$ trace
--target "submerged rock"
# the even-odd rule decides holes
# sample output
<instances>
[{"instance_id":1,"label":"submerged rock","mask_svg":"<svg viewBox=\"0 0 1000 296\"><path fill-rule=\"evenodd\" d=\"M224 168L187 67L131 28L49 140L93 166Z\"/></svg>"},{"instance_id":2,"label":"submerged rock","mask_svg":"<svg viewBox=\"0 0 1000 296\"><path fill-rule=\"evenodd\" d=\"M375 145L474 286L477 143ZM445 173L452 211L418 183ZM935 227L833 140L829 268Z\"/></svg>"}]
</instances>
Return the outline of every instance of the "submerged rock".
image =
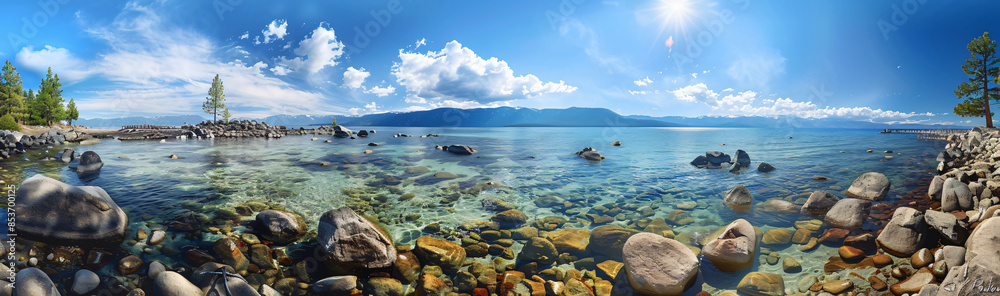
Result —
<instances>
[{"instance_id":1,"label":"submerged rock","mask_svg":"<svg viewBox=\"0 0 1000 296\"><path fill-rule=\"evenodd\" d=\"M650 233L640 233L630 237L622 248L623 260L631 286L638 292L649 295L681 295L686 290L693 285L699 272L700 263L696 255L686 246L678 241Z\"/></svg>"},{"instance_id":2,"label":"submerged rock","mask_svg":"<svg viewBox=\"0 0 1000 296\"><path fill-rule=\"evenodd\" d=\"M757 272L750 272L741 280L737 286L737 291L751 295L760 296L767 296L774 295L776 296L785 295L784 288L784 280L780 275L771 273Z\"/></svg>"},{"instance_id":3,"label":"submerged rock","mask_svg":"<svg viewBox=\"0 0 1000 296\"><path fill-rule=\"evenodd\" d=\"M189 281L183 276L173 271L165 271L159 273L153 281L153 295L170 296L176 296L199 295L203 293L200 289Z\"/></svg>"},{"instance_id":4,"label":"submerged rock","mask_svg":"<svg viewBox=\"0 0 1000 296\"><path fill-rule=\"evenodd\" d=\"M477 152L477 150L469 146L463 145L449 145L451 146L446 146L445 150L452 153L462 155L470 155Z\"/></svg>"},{"instance_id":5,"label":"submerged rock","mask_svg":"<svg viewBox=\"0 0 1000 296\"><path fill-rule=\"evenodd\" d=\"M757 244L757 238L756 233L752 225L747 221L743 219L738 219L728 225L719 237L706 244L702 250L702 254L719 270L725 272L734 272L746 269L752 266L754 261Z\"/></svg>"},{"instance_id":6,"label":"submerged rock","mask_svg":"<svg viewBox=\"0 0 1000 296\"><path fill-rule=\"evenodd\" d=\"M758 171L762 173L767 173L772 172L777 169L770 164L765 162L760 162L757 168Z\"/></svg>"},{"instance_id":7,"label":"submerged rock","mask_svg":"<svg viewBox=\"0 0 1000 296\"><path fill-rule=\"evenodd\" d=\"M325 254L323 261L329 267L335 269L343 267L350 269L358 267L373 268L389 267L396 258L396 251L392 242L376 225L362 217L346 206L324 213L320 218L317 233L317 240Z\"/></svg>"},{"instance_id":8,"label":"submerged rock","mask_svg":"<svg viewBox=\"0 0 1000 296\"><path fill-rule=\"evenodd\" d=\"M13 295L16 296L57 296L61 295L56 286L48 276L42 270L32 267L23 269L17 272L15 278L16 288Z\"/></svg>"},{"instance_id":9,"label":"submerged rock","mask_svg":"<svg viewBox=\"0 0 1000 296\"><path fill-rule=\"evenodd\" d=\"M287 244L292 242L303 236L309 228L305 221L301 216L290 212L274 210L264 210L257 214L255 220L261 227L259 233L262 237L270 241L280 244Z\"/></svg>"},{"instance_id":10,"label":"submerged rock","mask_svg":"<svg viewBox=\"0 0 1000 296\"><path fill-rule=\"evenodd\" d=\"M427 236L422 236L417 239L415 245L415 253L421 256L423 262L427 264L439 266L443 269L448 270L456 270L460 268L466 257L465 249L459 245L446 241L437 239Z\"/></svg>"},{"instance_id":11,"label":"submerged rock","mask_svg":"<svg viewBox=\"0 0 1000 296\"><path fill-rule=\"evenodd\" d=\"M881 173L875 172L868 172L863 174L853 181L850 187L846 190L845 195L851 197L879 201L884 200L890 188L890 182L887 177Z\"/></svg>"},{"instance_id":12,"label":"submerged rock","mask_svg":"<svg viewBox=\"0 0 1000 296\"><path fill-rule=\"evenodd\" d=\"M35 175L22 182L16 194L18 215L16 229L18 233L27 238L43 242L59 244L98 244L119 241L123 239L128 220L126 215L102 188L94 186L73 186L42 175Z\"/></svg>"},{"instance_id":13,"label":"submerged rock","mask_svg":"<svg viewBox=\"0 0 1000 296\"><path fill-rule=\"evenodd\" d=\"M861 227L869 215L872 204L872 201L868 200L852 198L838 200L835 205L827 212L824 221L838 227L847 228L857 228Z\"/></svg>"},{"instance_id":14,"label":"submerged rock","mask_svg":"<svg viewBox=\"0 0 1000 296\"><path fill-rule=\"evenodd\" d=\"M737 211L749 211L751 207L752 203L752 199L750 191L746 187L742 185L738 185L727 193L724 200L726 205L727 206Z\"/></svg>"}]
</instances>

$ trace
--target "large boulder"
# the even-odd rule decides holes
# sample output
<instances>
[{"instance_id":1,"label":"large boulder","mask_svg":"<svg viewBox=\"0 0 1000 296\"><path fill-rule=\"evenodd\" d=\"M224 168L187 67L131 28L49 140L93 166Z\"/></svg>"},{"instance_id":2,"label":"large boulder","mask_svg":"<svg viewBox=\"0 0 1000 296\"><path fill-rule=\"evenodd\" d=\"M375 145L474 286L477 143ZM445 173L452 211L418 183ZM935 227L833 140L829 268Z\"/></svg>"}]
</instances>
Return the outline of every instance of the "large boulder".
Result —
<instances>
[{"instance_id":1,"label":"large boulder","mask_svg":"<svg viewBox=\"0 0 1000 296\"><path fill-rule=\"evenodd\" d=\"M213 262L209 262L201 265L194 270L191 277L191 282L202 290L206 291L205 295L234 295L259 296L259 293L249 283L246 279L241 276L230 266ZM225 276L220 272L226 272Z\"/></svg>"},{"instance_id":2,"label":"large boulder","mask_svg":"<svg viewBox=\"0 0 1000 296\"><path fill-rule=\"evenodd\" d=\"M739 219L729 224L725 229L720 236L706 244L702 250L702 254L719 270L725 272L734 272L746 269L752 266L754 261L757 245L757 235L752 225L747 221L743 219Z\"/></svg>"},{"instance_id":3,"label":"large boulder","mask_svg":"<svg viewBox=\"0 0 1000 296\"><path fill-rule=\"evenodd\" d=\"M22 182L16 194L18 218L15 226L17 233L32 240L63 245L68 244L85 244L90 245L121 241L128 223L128 217L102 188L94 186L73 186L42 175L35 175Z\"/></svg>"},{"instance_id":4,"label":"large boulder","mask_svg":"<svg viewBox=\"0 0 1000 296\"><path fill-rule=\"evenodd\" d=\"M605 225L593 229L587 248L590 251L595 254L602 255L618 260L622 260L622 249L629 237L639 232L639 231L612 225Z\"/></svg>"},{"instance_id":5,"label":"large boulder","mask_svg":"<svg viewBox=\"0 0 1000 296\"><path fill-rule=\"evenodd\" d=\"M626 242L622 250L623 260L630 284L634 290L647 295L681 295L686 290L693 285L699 272L700 264L696 255L685 245L675 240L651 233L640 233L630 237Z\"/></svg>"},{"instance_id":6,"label":"large boulder","mask_svg":"<svg viewBox=\"0 0 1000 296\"><path fill-rule=\"evenodd\" d=\"M800 213L814 215L824 215L841 199L831 193L823 190L817 190L810 195L805 204L802 205Z\"/></svg>"},{"instance_id":7,"label":"large boulder","mask_svg":"<svg viewBox=\"0 0 1000 296\"><path fill-rule=\"evenodd\" d=\"M340 125L336 125L333 129L334 131L334 135L335 137L346 138L351 137L354 133L349 129L345 127Z\"/></svg>"},{"instance_id":8,"label":"large boulder","mask_svg":"<svg viewBox=\"0 0 1000 296\"><path fill-rule=\"evenodd\" d=\"M852 198L848 198L837 201L835 205L827 212L824 221L837 227L844 228L860 228L866 220L870 213L872 201L863 199Z\"/></svg>"},{"instance_id":9,"label":"large boulder","mask_svg":"<svg viewBox=\"0 0 1000 296\"><path fill-rule=\"evenodd\" d=\"M777 169L770 164L765 162L760 162L757 168L758 172L764 173L768 173L773 171Z\"/></svg>"},{"instance_id":10,"label":"large boulder","mask_svg":"<svg viewBox=\"0 0 1000 296\"><path fill-rule=\"evenodd\" d=\"M692 161L689 163L692 165L699 168L703 168L709 164L708 159L703 155L699 155Z\"/></svg>"},{"instance_id":11,"label":"large boulder","mask_svg":"<svg viewBox=\"0 0 1000 296\"><path fill-rule=\"evenodd\" d=\"M749 156L744 150L740 149L738 149L736 153L736 158L735 163L740 164L742 168L743 167L745 168L749 168L750 166L751 161Z\"/></svg>"},{"instance_id":12,"label":"large boulder","mask_svg":"<svg viewBox=\"0 0 1000 296\"><path fill-rule=\"evenodd\" d=\"M974 230L966 242L966 263L981 264L994 270L1000 271L1000 218L994 217L981 222Z\"/></svg>"},{"instance_id":13,"label":"large boulder","mask_svg":"<svg viewBox=\"0 0 1000 296\"><path fill-rule=\"evenodd\" d=\"M347 206L324 213L320 218L316 238L325 254L323 261L329 268L337 270L341 267L351 269L359 267L372 268L390 267L396 258L396 251L392 242L387 235L374 224L359 215Z\"/></svg>"},{"instance_id":14,"label":"large boulder","mask_svg":"<svg viewBox=\"0 0 1000 296\"><path fill-rule=\"evenodd\" d=\"M863 174L853 181L850 187L846 190L845 194L849 197L859 198L879 201L884 200L890 188L890 182L887 177L881 173L875 172L868 172Z\"/></svg>"},{"instance_id":15,"label":"large boulder","mask_svg":"<svg viewBox=\"0 0 1000 296\"><path fill-rule=\"evenodd\" d=\"M955 178L949 178L944 181L941 198L941 210L947 212L958 210L964 210L971 209L973 205L973 194L968 185Z\"/></svg>"},{"instance_id":16,"label":"large boulder","mask_svg":"<svg viewBox=\"0 0 1000 296\"><path fill-rule=\"evenodd\" d=\"M367 137L369 134L370 133L366 130L362 129L357 134L358 137Z\"/></svg>"},{"instance_id":17,"label":"large boulder","mask_svg":"<svg viewBox=\"0 0 1000 296\"><path fill-rule=\"evenodd\" d=\"M437 239L427 236L422 236L417 239L415 245L415 253L422 258L421 262L432 265L440 266L442 269L452 271L460 268L466 257L466 252L463 247L454 243Z\"/></svg>"},{"instance_id":18,"label":"large boulder","mask_svg":"<svg viewBox=\"0 0 1000 296\"><path fill-rule=\"evenodd\" d=\"M449 145L451 146L447 146L446 151L456 154L463 155L470 155L476 152L477 152L477 150L469 146L465 145Z\"/></svg>"},{"instance_id":19,"label":"large boulder","mask_svg":"<svg viewBox=\"0 0 1000 296\"><path fill-rule=\"evenodd\" d=\"M260 225L259 234L265 239L280 244L287 244L292 242L303 236L308 231L308 226L305 221L301 216L290 212L274 210L264 210L257 214L255 221Z\"/></svg>"},{"instance_id":20,"label":"large boulder","mask_svg":"<svg viewBox=\"0 0 1000 296\"><path fill-rule=\"evenodd\" d=\"M957 219L953 214L931 210L927 210L924 214L925 222L933 228L945 238L953 243L960 243L965 242L966 235L968 237L967 223Z\"/></svg>"},{"instance_id":21,"label":"large boulder","mask_svg":"<svg viewBox=\"0 0 1000 296\"><path fill-rule=\"evenodd\" d=\"M202 290L187 280L184 276L172 271L165 271L159 273L153 281L153 295L166 296L178 296L201 295L203 294Z\"/></svg>"},{"instance_id":22,"label":"large boulder","mask_svg":"<svg viewBox=\"0 0 1000 296\"><path fill-rule=\"evenodd\" d=\"M737 211L749 211L751 207L752 203L752 199L750 191L743 185L738 185L731 190L727 192L724 200L726 205L727 206Z\"/></svg>"},{"instance_id":23,"label":"large boulder","mask_svg":"<svg viewBox=\"0 0 1000 296\"><path fill-rule=\"evenodd\" d=\"M92 151L87 151L81 154L79 163L77 166L77 174L88 174L97 172L103 167L103 163L99 155Z\"/></svg>"},{"instance_id":24,"label":"large boulder","mask_svg":"<svg viewBox=\"0 0 1000 296\"><path fill-rule=\"evenodd\" d=\"M590 161L600 161L606 158L600 154L597 150L591 147L587 147L582 150L575 153L575 155L580 156L580 157Z\"/></svg>"},{"instance_id":25,"label":"large boulder","mask_svg":"<svg viewBox=\"0 0 1000 296\"><path fill-rule=\"evenodd\" d=\"M61 295L55 285L45 272L37 268L32 267L20 270L16 273L14 283L16 283L14 294L14 296L57 296Z\"/></svg>"},{"instance_id":26,"label":"large boulder","mask_svg":"<svg viewBox=\"0 0 1000 296\"><path fill-rule=\"evenodd\" d=\"M887 252L898 257L908 257L923 247L923 245L926 235L927 226L922 213L915 209L907 207L897 208L889 222L878 236L877 241L882 248Z\"/></svg>"},{"instance_id":27,"label":"large boulder","mask_svg":"<svg viewBox=\"0 0 1000 296\"><path fill-rule=\"evenodd\" d=\"M556 248L552 242L547 239L540 237L531 237L518 254L518 260L524 262L537 262L540 267L550 266L554 263L558 256Z\"/></svg>"}]
</instances>

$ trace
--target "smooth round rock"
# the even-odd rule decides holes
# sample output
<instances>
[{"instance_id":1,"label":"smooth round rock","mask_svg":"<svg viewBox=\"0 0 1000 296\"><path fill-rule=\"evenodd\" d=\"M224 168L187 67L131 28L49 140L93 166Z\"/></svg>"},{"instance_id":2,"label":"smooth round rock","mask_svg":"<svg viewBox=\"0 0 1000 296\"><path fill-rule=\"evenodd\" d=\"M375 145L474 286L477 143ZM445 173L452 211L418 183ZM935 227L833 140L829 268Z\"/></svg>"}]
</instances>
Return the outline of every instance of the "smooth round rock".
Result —
<instances>
[{"instance_id":1,"label":"smooth round rock","mask_svg":"<svg viewBox=\"0 0 1000 296\"><path fill-rule=\"evenodd\" d=\"M35 175L24 180L18 188L16 196L18 214L16 226L17 234L33 240L54 244L85 244L92 245L120 241L124 238L128 219L125 213L102 188L94 186L73 186L42 175Z\"/></svg>"},{"instance_id":2,"label":"smooth round rock","mask_svg":"<svg viewBox=\"0 0 1000 296\"><path fill-rule=\"evenodd\" d=\"M855 179L845 193L849 197L879 201L884 200L890 188L890 182L886 176L881 173L875 172L867 172Z\"/></svg>"},{"instance_id":3,"label":"smooth round rock","mask_svg":"<svg viewBox=\"0 0 1000 296\"><path fill-rule=\"evenodd\" d=\"M20 270L16 273L15 278L16 288L13 295L16 296L59 296L60 294L56 286L48 276L42 270L32 267Z\"/></svg>"},{"instance_id":4,"label":"smooth round rock","mask_svg":"<svg viewBox=\"0 0 1000 296\"><path fill-rule=\"evenodd\" d=\"M97 288L100 283L100 279L97 274L89 270L81 269L75 273L75 274L72 286L72 291L80 295L85 294Z\"/></svg>"},{"instance_id":5,"label":"smooth round rock","mask_svg":"<svg viewBox=\"0 0 1000 296\"><path fill-rule=\"evenodd\" d=\"M784 281L780 275L771 273L755 272L750 272L740 281L737 287L737 291L751 295L772 296L778 296L785 295L784 286Z\"/></svg>"},{"instance_id":6,"label":"smooth round rock","mask_svg":"<svg viewBox=\"0 0 1000 296\"><path fill-rule=\"evenodd\" d=\"M698 274L700 265L697 256L686 246L678 241L650 233L640 233L631 236L626 242L622 250L624 264L627 271L630 284L638 292L650 295L681 295L688 287L692 285Z\"/></svg>"}]
</instances>

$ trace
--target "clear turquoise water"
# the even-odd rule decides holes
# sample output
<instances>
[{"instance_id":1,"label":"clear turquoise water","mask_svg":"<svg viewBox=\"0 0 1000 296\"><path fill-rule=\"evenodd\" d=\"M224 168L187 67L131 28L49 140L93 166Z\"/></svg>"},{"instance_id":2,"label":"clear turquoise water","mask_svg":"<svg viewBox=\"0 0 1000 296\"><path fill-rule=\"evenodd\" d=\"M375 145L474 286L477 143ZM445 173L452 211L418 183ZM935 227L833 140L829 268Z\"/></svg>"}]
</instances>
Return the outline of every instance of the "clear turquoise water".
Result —
<instances>
[{"instance_id":1,"label":"clear turquoise water","mask_svg":"<svg viewBox=\"0 0 1000 296\"><path fill-rule=\"evenodd\" d=\"M449 229L462 222L489 219L493 213L483 210L480 199L497 197L515 204L530 218L562 215L549 209L536 207L531 199L544 195L590 201L590 207L617 201L657 206L654 217L663 218L681 202L696 201L701 205L691 214L699 222L673 230L678 233L727 224L741 217L766 230L778 227L790 228L799 215L762 212L735 212L722 205L723 192L741 183L750 189L756 202L778 197L792 200L806 196L794 196L822 188L843 197L835 185L845 190L859 174L870 171L885 173L893 185L886 202L897 200L935 167L934 156L944 147L942 141L918 140L914 135L880 134L875 130L656 128L433 128L363 127L379 131L368 138L340 139L329 136L290 136L279 139L234 139L143 141L102 140L101 144L85 146L68 145L79 152L94 150L106 162L99 175L81 180L69 167L57 163L36 161L57 151L62 147L52 147L47 155L37 151L4 165L24 166L23 178L37 172L55 172L68 184L101 186L129 215L134 226L145 223L144 216L160 223L191 209L180 204L191 201L208 209L251 201L273 201L303 215L314 226L321 213L345 205L348 196L341 189L375 185L373 190L392 197L388 210L378 210L398 243L408 243L420 235L420 228L434 221ZM778 171L763 175L752 169L736 176L724 170L699 169L687 164L697 156L715 149L734 156L737 148L748 152L755 168L759 161L771 163ZM453 205L440 204L442 188L457 185L462 188L492 180L512 187L506 192L491 191L475 196L464 194ZM388 176L405 181L395 187L418 196L410 201L399 201L382 185ZM434 149L434 145L466 144L480 151L472 156L456 155ZM596 148L607 158L601 162L589 162L572 154L588 146ZM405 167L426 166L432 172L420 176L406 175ZM739 275L719 278L718 286L734 288ZM395 133L418 135L437 133L439 138L392 138ZM805 257L800 260L807 272L822 268L822 262L811 262ZM439 179L429 176L435 172L452 172L460 177L456 179ZM423 215L417 222L402 222L400 216L415 213ZM820 249L817 259L835 254L836 250ZM831 181L814 181L814 174L829 177ZM588 228L593 227L571 222L565 227ZM615 140L623 141L621 148L608 145ZM791 288L796 278L786 278ZM379 143L377 147L366 146L370 142ZM167 159L173 153L180 159ZM764 270L775 266L754 267ZM368 148L374 153L362 154Z\"/></svg>"}]
</instances>

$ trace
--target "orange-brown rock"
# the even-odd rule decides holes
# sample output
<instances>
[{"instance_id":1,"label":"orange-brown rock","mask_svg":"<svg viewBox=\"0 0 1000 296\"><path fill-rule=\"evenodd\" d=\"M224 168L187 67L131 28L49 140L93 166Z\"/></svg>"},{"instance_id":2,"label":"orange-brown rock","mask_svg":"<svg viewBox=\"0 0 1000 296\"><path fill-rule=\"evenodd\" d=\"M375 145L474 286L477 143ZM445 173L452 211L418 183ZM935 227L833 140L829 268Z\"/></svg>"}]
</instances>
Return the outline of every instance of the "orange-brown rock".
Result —
<instances>
[{"instance_id":1,"label":"orange-brown rock","mask_svg":"<svg viewBox=\"0 0 1000 296\"><path fill-rule=\"evenodd\" d=\"M835 294L839 294L849 290L853 287L853 282L846 280L836 280L832 281L828 281L823 283L823 290Z\"/></svg>"},{"instance_id":2,"label":"orange-brown rock","mask_svg":"<svg viewBox=\"0 0 1000 296\"><path fill-rule=\"evenodd\" d=\"M871 276L867 279L871 287L876 290L881 291L887 288L887 284L882 280L876 276Z\"/></svg>"},{"instance_id":3,"label":"orange-brown rock","mask_svg":"<svg viewBox=\"0 0 1000 296\"><path fill-rule=\"evenodd\" d=\"M892 258L888 255L882 254L877 254L879 255L872 256L873 261L876 267L880 268L887 265L892 264L893 262Z\"/></svg>"},{"instance_id":4,"label":"orange-brown rock","mask_svg":"<svg viewBox=\"0 0 1000 296\"><path fill-rule=\"evenodd\" d=\"M865 255L863 251L859 249L853 247L847 246L843 246L838 249L838 253L842 259L846 262L856 262L861 260Z\"/></svg>"},{"instance_id":5,"label":"orange-brown rock","mask_svg":"<svg viewBox=\"0 0 1000 296\"><path fill-rule=\"evenodd\" d=\"M918 293L923 286L932 283L936 283L936 280L930 269L925 267L921 269L905 280L899 283L890 286L890 291L896 295L909 294Z\"/></svg>"},{"instance_id":6,"label":"orange-brown rock","mask_svg":"<svg viewBox=\"0 0 1000 296\"><path fill-rule=\"evenodd\" d=\"M834 256L829 258L828 262L824 266L824 271L829 274L830 273L846 269L862 269L868 267L873 267L874 263L871 258L865 258L858 262L854 263L850 263L846 262L838 256Z\"/></svg>"}]
</instances>

